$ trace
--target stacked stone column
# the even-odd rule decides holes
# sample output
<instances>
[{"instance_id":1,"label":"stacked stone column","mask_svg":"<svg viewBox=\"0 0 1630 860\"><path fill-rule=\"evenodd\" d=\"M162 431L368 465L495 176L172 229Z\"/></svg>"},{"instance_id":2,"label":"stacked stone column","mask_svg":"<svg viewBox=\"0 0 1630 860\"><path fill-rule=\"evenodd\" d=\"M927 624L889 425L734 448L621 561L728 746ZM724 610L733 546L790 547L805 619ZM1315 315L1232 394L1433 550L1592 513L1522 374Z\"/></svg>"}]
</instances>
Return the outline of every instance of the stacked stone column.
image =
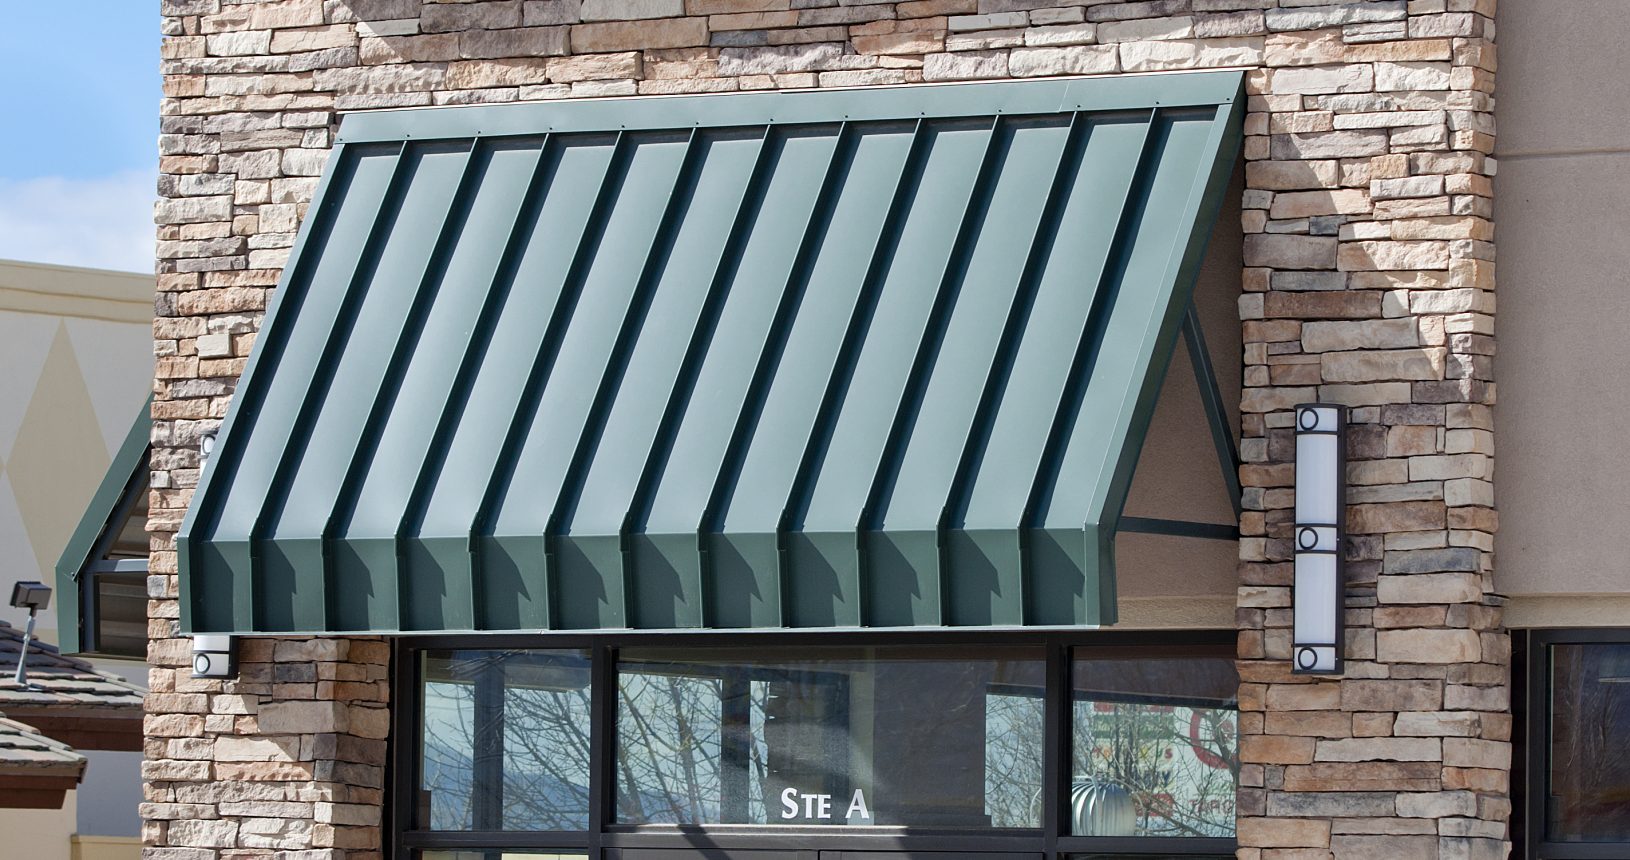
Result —
<instances>
[{"instance_id":1,"label":"stacked stone column","mask_svg":"<svg viewBox=\"0 0 1630 860\"><path fill-rule=\"evenodd\" d=\"M1270 10L1268 24L1296 25L1267 37L1246 142L1244 329L1246 386L1243 399L1246 508L1239 603L1242 731L1241 858L1496 858L1505 856L1510 752L1509 648L1491 578L1493 530L1492 374L1494 290L1492 191L1493 2L1416 2ZM1350 405L1347 671L1341 679L1298 678L1290 673L1293 492L1292 404L1316 399Z\"/></svg>"},{"instance_id":2,"label":"stacked stone column","mask_svg":"<svg viewBox=\"0 0 1630 860\"><path fill-rule=\"evenodd\" d=\"M164 36L152 512L151 659L145 836L149 860L277 857L310 860L380 857L389 653L379 640L244 639L241 677L225 682L190 679L187 640L178 637L174 536L197 481L199 435L219 425L325 160L340 111L594 96L908 83L1234 67L1250 68L1245 190L1243 481L1247 489L1238 613L1242 681L1239 855L1246 860L1503 857L1510 739L1508 649L1491 580L1494 265L1491 221L1493 0L902 0L162 0ZM1290 675L1291 405L1316 399L1352 406L1347 676L1319 681Z\"/></svg>"}]
</instances>

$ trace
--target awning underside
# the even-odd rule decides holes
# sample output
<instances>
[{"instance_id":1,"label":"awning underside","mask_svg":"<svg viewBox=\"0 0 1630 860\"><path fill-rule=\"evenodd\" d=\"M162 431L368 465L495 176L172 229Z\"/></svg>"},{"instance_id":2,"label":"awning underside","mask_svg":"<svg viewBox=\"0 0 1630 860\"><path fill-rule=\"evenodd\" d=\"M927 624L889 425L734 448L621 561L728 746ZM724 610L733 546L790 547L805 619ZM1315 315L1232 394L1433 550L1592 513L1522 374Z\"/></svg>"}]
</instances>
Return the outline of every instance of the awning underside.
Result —
<instances>
[{"instance_id":1,"label":"awning underside","mask_svg":"<svg viewBox=\"0 0 1630 860\"><path fill-rule=\"evenodd\" d=\"M349 120L295 253L180 541L186 623L197 633L1077 624L1113 621L1113 536L1131 474L1238 141L1238 73L934 88L925 110L894 92L666 99L656 120L624 101L628 123L599 122L607 103L405 112Z\"/></svg>"}]
</instances>

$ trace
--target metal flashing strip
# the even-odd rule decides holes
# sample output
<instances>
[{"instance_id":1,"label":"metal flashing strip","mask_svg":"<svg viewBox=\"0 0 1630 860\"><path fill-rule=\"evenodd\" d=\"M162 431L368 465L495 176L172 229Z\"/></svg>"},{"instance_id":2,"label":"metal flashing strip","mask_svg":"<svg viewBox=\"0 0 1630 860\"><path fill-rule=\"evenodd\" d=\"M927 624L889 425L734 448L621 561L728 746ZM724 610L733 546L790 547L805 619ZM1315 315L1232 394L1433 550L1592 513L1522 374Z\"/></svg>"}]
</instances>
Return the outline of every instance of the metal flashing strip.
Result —
<instances>
[{"instance_id":1,"label":"metal flashing strip","mask_svg":"<svg viewBox=\"0 0 1630 860\"><path fill-rule=\"evenodd\" d=\"M379 112L348 117L178 541L184 630L207 633L1082 625L1114 622L1113 540L1128 487L1242 134L1240 71L838 91L614 100Z\"/></svg>"},{"instance_id":2,"label":"metal flashing strip","mask_svg":"<svg viewBox=\"0 0 1630 860\"><path fill-rule=\"evenodd\" d=\"M550 101L446 108L409 108L358 112L345 117L335 141L340 144L479 137L530 136L547 133L659 130L686 128L937 119L1007 115L1042 115L1081 112L1093 113L1190 107L1243 108L1242 71L1207 71L1062 78L990 83L962 83L707 95L682 95Z\"/></svg>"}]
</instances>

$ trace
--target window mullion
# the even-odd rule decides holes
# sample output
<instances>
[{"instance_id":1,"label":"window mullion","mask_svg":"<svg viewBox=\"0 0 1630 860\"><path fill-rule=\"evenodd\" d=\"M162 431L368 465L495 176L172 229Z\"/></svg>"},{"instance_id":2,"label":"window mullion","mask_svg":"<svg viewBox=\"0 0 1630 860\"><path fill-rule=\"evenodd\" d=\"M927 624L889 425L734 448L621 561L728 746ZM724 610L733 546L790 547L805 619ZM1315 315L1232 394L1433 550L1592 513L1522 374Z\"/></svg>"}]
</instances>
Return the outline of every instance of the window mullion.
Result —
<instances>
[{"instance_id":1,"label":"window mullion","mask_svg":"<svg viewBox=\"0 0 1630 860\"><path fill-rule=\"evenodd\" d=\"M609 646L595 645L591 655L590 706L590 782L588 836L589 840L588 860L599 860L602 856L602 835L613 819L615 780L615 725L616 677L614 653Z\"/></svg>"},{"instance_id":2,"label":"window mullion","mask_svg":"<svg viewBox=\"0 0 1630 860\"><path fill-rule=\"evenodd\" d=\"M473 757L474 773L472 799L472 818L475 830L497 831L503 829L504 739L504 671L503 652L496 652L483 663L475 682Z\"/></svg>"},{"instance_id":3,"label":"window mullion","mask_svg":"<svg viewBox=\"0 0 1630 860\"><path fill-rule=\"evenodd\" d=\"M1070 777L1070 664L1068 647L1054 643L1048 646L1046 653L1043 754L1044 758L1042 823L1044 836L1044 857L1049 860L1057 857L1058 841L1069 826L1068 810Z\"/></svg>"}]
</instances>

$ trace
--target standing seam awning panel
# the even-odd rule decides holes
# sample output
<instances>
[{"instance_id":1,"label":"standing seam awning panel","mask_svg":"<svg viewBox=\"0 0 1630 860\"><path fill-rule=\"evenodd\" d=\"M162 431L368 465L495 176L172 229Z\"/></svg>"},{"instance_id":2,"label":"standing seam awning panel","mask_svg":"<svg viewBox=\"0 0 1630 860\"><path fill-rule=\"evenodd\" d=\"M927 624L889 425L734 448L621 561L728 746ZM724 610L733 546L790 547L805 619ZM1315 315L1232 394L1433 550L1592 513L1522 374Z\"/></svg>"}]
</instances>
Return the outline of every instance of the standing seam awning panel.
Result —
<instances>
[{"instance_id":1,"label":"standing seam awning panel","mask_svg":"<svg viewBox=\"0 0 1630 860\"><path fill-rule=\"evenodd\" d=\"M198 633L1085 624L1112 623L1114 528L1240 137L1240 72L824 92L601 101L359 114L348 118L180 538L184 624Z\"/></svg>"},{"instance_id":2,"label":"standing seam awning panel","mask_svg":"<svg viewBox=\"0 0 1630 860\"><path fill-rule=\"evenodd\" d=\"M310 416L298 422L287 449L279 468L288 478L275 482L263 505L258 532L270 535L260 555L261 573L254 599L269 625L305 629L326 623L322 602L293 600L294 594L324 591L323 538L329 518L339 503L344 482L334 478L345 474L359 448L355 441L377 435L369 420L376 404L394 397L392 359L412 347L415 304L426 292L412 287L430 280L440 236L449 230L468 190L461 188L476 163L465 147L440 145L416 150L401 168L403 193L398 211L389 214L388 236L376 258L367 260L356 274L350 295L361 300L347 303L331 321L330 347L315 371L304 407ZM351 348L354 343L379 344L377 348Z\"/></svg>"},{"instance_id":3,"label":"standing seam awning panel","mask_svg":"<svg viewBox=\"0 0 1630 860\"><path fill-rule=\"evenodd\" d=\"M573 142L549 141L537 170L527 187L527 204L506 242L505 262L483 309L485 324L473 337L464 359L470 378L464 389L468 395L451 397L446 446L434 452L442 458L421 476L416 508L423 511L407 533L452 546L469 558L492 498L503 489L493 478L503 473L516 445L510 444L533 389L527 384L555 329L549 325L566 299L566 279L591 226L592 207L581 202L594 200L607 183L616 147L613 134ZM546 599L541 575L525 581L518 570L500 565L505 557L489 545L483 555L484 601L476 613L503 629L546 626ZM395 577L394 541L385 542L382 572ZM383 606L395 617L395 600Z\"/></svg>"}]
</instances>

